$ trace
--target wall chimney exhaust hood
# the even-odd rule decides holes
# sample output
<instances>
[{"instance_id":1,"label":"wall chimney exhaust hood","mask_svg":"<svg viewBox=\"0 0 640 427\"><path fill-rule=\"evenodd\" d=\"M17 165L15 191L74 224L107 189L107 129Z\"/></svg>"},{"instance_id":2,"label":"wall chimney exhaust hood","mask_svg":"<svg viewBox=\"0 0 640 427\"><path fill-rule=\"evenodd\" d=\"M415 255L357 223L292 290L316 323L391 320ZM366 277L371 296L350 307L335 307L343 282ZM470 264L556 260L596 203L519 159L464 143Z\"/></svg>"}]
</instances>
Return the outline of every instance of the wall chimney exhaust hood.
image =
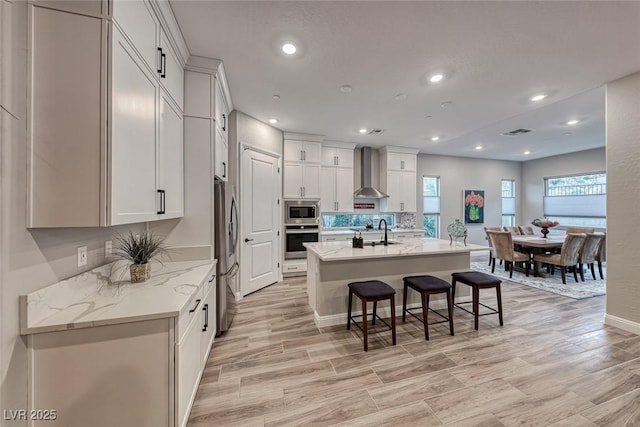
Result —
<instances>
[{"instance_id":1,"label":"wall chimney exhaust hood","mask_svg":"<svg viewBox=\"0 0 640 427\"><path fill-rule=\"evenodd\" d=\"M372 158L371 147L362 147L361 166L361 180L362 186L354 192L354 198L377 198L377 199L389 197L388 195L380 191L372 186Z\"/></svg>"}]
</instances>

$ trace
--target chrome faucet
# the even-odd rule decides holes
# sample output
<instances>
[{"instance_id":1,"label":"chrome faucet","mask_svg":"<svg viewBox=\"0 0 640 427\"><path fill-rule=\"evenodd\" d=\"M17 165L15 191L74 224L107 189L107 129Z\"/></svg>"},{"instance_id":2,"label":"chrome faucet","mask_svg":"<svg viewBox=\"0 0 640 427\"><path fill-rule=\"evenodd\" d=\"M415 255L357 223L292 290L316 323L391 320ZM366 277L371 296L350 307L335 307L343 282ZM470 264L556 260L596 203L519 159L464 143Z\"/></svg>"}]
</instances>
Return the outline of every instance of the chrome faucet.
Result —
<instances>
[{"instance_id":1,"label":"chrome faucet","mask_svg":"<svg viewBox=\"0 0 640 427\"><path fill-rule=\"evenodd\" d=\"M383 221L385 226L384 229L384 240L383 242L384 246L388 246L387 226L387 221L383 218L382 218L379 223L378 229L381 230L381 226Z\"/></svg>"}]
</instances>

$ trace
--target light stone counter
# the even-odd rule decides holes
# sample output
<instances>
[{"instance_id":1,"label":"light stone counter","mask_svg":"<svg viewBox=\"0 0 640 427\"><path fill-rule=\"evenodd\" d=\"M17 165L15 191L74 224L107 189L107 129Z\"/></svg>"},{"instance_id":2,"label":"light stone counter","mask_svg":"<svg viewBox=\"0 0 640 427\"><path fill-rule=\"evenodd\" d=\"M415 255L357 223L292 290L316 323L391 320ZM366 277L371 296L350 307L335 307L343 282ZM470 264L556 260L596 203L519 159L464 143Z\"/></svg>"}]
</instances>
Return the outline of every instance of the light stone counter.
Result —
<instances>
[{"instance_id":1,"label":"light stone counter","mask_svg":"<svg viewBox=\"0 0 640 427\"><path fill-rule=\"evenodd\" d=\"M314 311L314 316L317 326L322 327L346 323L346 316L348 300L348 283L357 281L380 280L392 286L396 291L395 299L396 315L401 315L402 311L403 277L413 275L432 275L450 282L452 272L466 271L470 270L470 255L472 251L488 250L489 247L469 244L465 246L460 243L451 245L449 241L429 238L402 239L398 244L387 246L366 246L362 249L351 248L351 242L338 242L306 243L307 251L307 289L310 305ZM468 286L461 286L456 295L458 300L467 298L469 294ZM378 308L382 316L389 316L388 303L381 303ZM415 306L419 300L416 293L410 293L408 306ZM437 295L432 297L432 307L437 307L443 300ZM354 314L361 314L360 306L356 299L354 303Z\"/></svg>"},{"instance_id":2,"label":"light stone counter","mask_svg":"<svg viewBox=\"0 0 640 427\"><path fill-rule=\"evenodd\" d=\"M21 335L27 335L37 333L116 324L137 321L176 317L188 302L215 265L215 261L192 261L190 262L177 262L153 263L151 278L143 283L132 283L127 280L129 276L128 267L121 262L111 263L51 285L39 290L20 297Z\"/></svg>"},{"instance_id":3,"label":"light stone counter","mask_svg":"<svg viewBox=\"0 0 640 427\"><path fill-rule=\"evenodd\" d=\"M355 230L341 228L343 229L323 229L320 234L324 236L339 235L349 235L353 236ZM408 229L395 228L391 229L388 229L388 235L391 235L395 233L424 233L424 229ZM384 229L378 230L376 226L373 230L363 230L362 234L365 239L368 234L375 235L384 234Z\"/></svg>"}]
</instances>

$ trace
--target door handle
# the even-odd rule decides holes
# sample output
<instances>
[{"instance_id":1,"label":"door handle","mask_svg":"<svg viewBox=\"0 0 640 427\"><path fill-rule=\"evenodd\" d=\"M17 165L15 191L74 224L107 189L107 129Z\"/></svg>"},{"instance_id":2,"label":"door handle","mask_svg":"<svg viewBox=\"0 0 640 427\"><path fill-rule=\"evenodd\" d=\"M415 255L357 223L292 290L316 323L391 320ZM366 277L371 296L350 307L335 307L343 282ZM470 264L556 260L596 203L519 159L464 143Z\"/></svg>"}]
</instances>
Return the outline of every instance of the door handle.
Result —
<instances>
[{"instance_id":1,"label":"door handle","mask_svg":"<svg viewBox=\"0 0 640 427\"><path fill-rule=\"evenodd\" d=\"M161 54L162 69L162 73L160 77L162 78L166 78L166 54L164 53Z\"/></svg>"},{"instance_id":2,"label":"door handle","mask_svg":"<svg viewBox=\"0 0 640 427\"><path fill-rule=\"evenodd\" d=\"M202 330L204 332L207 330L209 321L208 318L208 303L206 304L204 304L203 310L205 313L205 322L203 327Z\"/></svg>"},{"instance_id":3,"label":"door handle","mask_svg":"<svg viewBox=\"0 0 640 427\"><path fill-rule=\"evenodd\" d=\"M254 240L255 239L251 239L245 238L244 241L246 243Z\"/></svg>"},{"instance_id":4,"label":"door handle","mask_svg":"<svg viewBox=\"0 0 640 427\"><path fill-rule=\"evenodd\" d=\"M227 118L225 114L222 114L223 119L223 123L222 130L225 131L226 131L226 126Z\"/></svg>"},{"instance_id":5,"label":"door handle","mask_svg":"<svg viewBox=\"0 0 640 427\"><path fill-rule=\"evenodd\" d=\"M226 176L226 163L224 162L222 162L223 170L223 174L222 178L225 178Z\"/></svg>"},{"instance_id":6,"label":"door handle","mask_svg":"<svg viewBox=\"0 0 640 427\"><path fill-rule=\"evenodd\" d=\"M157 49L159 53L159 57L158 66L157 73L162 73L162 58L163 54L162 49L163 48L159 47Z\"/></svg>"}]
</instances>

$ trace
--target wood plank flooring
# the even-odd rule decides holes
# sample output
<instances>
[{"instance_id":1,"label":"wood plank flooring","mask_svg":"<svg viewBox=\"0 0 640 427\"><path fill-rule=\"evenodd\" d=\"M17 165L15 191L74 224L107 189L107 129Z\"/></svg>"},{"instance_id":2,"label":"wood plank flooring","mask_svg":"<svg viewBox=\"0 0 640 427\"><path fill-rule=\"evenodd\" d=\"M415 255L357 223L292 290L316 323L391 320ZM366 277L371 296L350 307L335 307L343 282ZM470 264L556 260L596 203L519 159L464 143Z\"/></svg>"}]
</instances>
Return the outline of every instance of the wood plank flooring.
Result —
<instances>
[{"instance_id":1,"label":"wood plank flooring","mask_svg":"<svg viewBox=\"0 0 640 427\"><path fill-rule=\"evenodd\" d=\"M456 336L449 336L447 324L431 325L430 340L425 342L421 323L412 318L403 324L399 312L397 346L391 346L390 333L381 331L370 336L368 353L363 352L361 333L357 328L347 331L344 325L322 329L316 328L307 301L305 277L288 279L242 299L230 332L215 340L192 410L189 427L216 426L284 426L303 425L326 426L536 426L640 426L640 336L603 325L605 296L576 301L510 282L503 282L504 327L499 327L497 315L480 317L480 331L473 330L473 317L459 310L455 310L454 323ZM495 304L495 292L481 292L481 301L489 305Z\"/></svg>"}]
</instances>

